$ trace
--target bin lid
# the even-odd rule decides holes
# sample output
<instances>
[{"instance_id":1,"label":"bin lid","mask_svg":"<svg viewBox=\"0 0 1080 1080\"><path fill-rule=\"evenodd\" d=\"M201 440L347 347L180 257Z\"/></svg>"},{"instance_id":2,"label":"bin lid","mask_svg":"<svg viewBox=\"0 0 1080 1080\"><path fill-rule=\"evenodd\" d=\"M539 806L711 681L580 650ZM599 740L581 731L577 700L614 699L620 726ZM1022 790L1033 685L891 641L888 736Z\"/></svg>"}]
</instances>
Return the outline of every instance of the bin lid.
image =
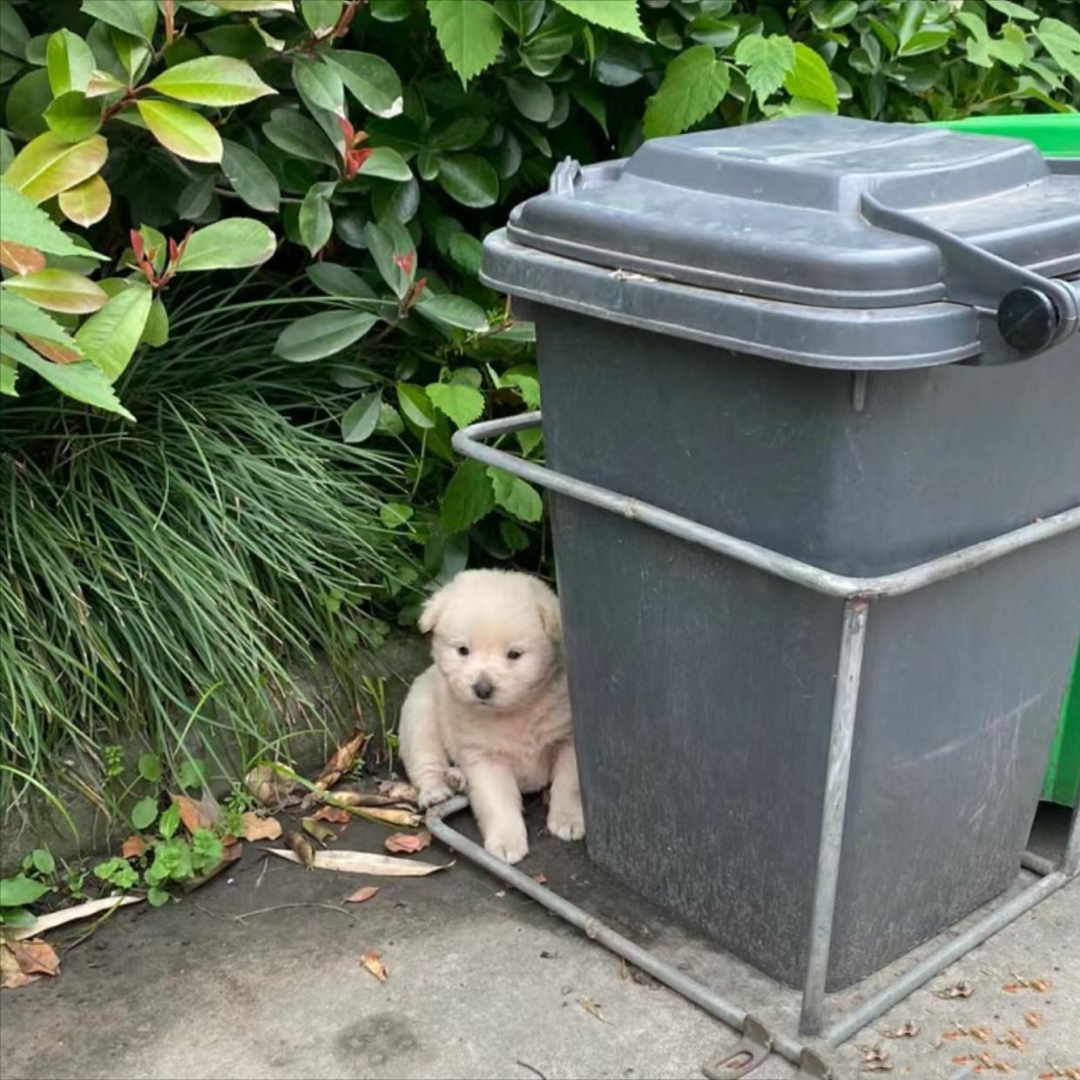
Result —
<instances>
[{"instance_id":1,"label":"bin lid","mask_svg":"<svg viewBox=\"0 0 1080 1080\"><path fill-rule=\"evenodd\" d=\"M910 310L957 299L955 260L949 289L945 245L867 212L868 205L879 205L1042 277L1063 277L1080 271L1080 177L1054 174L1031 142L908 125L884 124L841 117L812 115L653 140L625 160L580 169L571 163L557 170L550 190L514 209L506 231L490 238L484 268L486 281L503 290L568 308L589 303L602 318L614 297L595 293L598 282L585 268L668 284L692 288L704 305L710 293L819 309L844 309L851 321L890 311L881 328L887 334L918 320ZM860 345L823 340L840 329L817 320L809 350L800 351L798 340L781 341L763 325L773 315L783 323L792 313L758 306L752 334L729 333L713 318L713 329L731 345L804 363L828 363L830 356L844 366L920 366L978 354L981 349L969 310L941 337L948 320L922 330L915 352L897 353L897 342L875 344L863 326ZM666 318L655 295L649 309L660 324L679 321L675 309ZM562 277L546 275L540 254L556 257ZM709 319L699 311L698 326L709 337Z\"/></svg>"}]
</instances>

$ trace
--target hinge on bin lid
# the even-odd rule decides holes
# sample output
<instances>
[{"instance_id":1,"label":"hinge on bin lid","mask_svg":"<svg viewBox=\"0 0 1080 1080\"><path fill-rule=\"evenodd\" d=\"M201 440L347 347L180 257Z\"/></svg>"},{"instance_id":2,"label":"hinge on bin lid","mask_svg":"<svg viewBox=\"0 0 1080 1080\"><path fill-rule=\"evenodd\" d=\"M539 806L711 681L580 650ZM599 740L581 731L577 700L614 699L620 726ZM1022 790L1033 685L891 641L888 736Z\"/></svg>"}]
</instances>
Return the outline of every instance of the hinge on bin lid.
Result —
<instances>
[{"instance_id":1,"label":"hinge on bin lid","mask_svg":"<svg viewBox=\"0 0 1080 1080\"><path fill-rule=\"evenodd\" d=\"M555 167L549 182L549 193L559 195L571 195L582 178L582 168L579 162L568 156Z\"/></svg>"},{"instance_id":2,"label":"hinge on bin lid","mask_svg":"<svg viewBox=\"0 0 1080 1080\"><path fill-rule=\"evenodd\" d=\"M771 1052L772 1046L772 1037L762 1023L749 1015L744 1018L742 1037L739 1042L732 1050L702 1064L702 1073L710 1080L735 1080L748 1074L764 1062Z\"/></svg>"},{"instance_id":3,"label":"hinge on bin lid","mask_svg":"<svg viewBox=\"0 0 1080 1080\"><path fill-rule=\"evenodd\" d=\"M934 243L940 251L947 301L969 305L978 310L983 351L976 361L987 364L1006 363L1038 354L1075 333L1080 325L1080 289L1066 282L1041 275L1013 263L904 212L884 205L868 193L862 195L860 211L869 224Z\"/></svg>"}]
</instances>

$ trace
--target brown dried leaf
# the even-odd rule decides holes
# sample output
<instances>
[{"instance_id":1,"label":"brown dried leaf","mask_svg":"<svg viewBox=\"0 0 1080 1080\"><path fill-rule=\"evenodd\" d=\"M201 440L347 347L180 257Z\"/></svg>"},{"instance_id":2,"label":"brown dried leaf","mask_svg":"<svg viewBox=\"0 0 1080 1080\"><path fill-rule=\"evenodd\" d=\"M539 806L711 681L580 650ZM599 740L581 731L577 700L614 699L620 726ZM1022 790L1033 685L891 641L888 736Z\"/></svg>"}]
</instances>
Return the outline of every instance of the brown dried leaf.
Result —
<instances>
[{"instance_id":1,"label":"brown dried leaf","mask_svg":"<svg viewBox=\"0 0 1080 1080\"><path fill-rule=\"evenodd\" d=\"M380 955L377 951L372 951L363 955L360 960L361 966L371 974L381 983L387 983L389 975L388 970L381 960Z\"/></svg>"},{"instance_id":2,"label":"brown dried leaf","mask_svg":"<svg viewBox=\"0 0 1080 1080\"><path fill-rule=\"evenodd\" d=\"M124 840L121 851L121 857L125 859L139 858L144 854L147 846L146 841L140 835L134 834Z\"/></svg>"},{"instance_id":3,"label":"brown dried leaf","mask_svg":"<svg viewBox=\"0 0 1080 1080\"><path fill-rule=\"evenodd\" d=\"M315 790L322 792L334 786L343 774L351 770L355 765L371 737L361 729L355 729L352 734L331 756L315 781Z\"/></svg>"},{"instance_id":4,"label":"brown dried leaf","mask_svg":"<svg viewBox=\"0 0 1080 1080\"><path fill-rule=\"evenodd\" d=\"M344 903L363 903L373 898L380 891L379 887L371 886L365 886L344 899Z\"/></svg>"},{"instance_id":5,"label":"brown dried leaf","mask_svg":"<svg viewBox=\"0 0 1080 1080\"><path fill-rule=\"evenodd\" d=\"M400 859L392 856L365 852L341 850L324 850L315 853L314 865L316 869L381 876L408 877L420 877L450 868L455 863L431 864L420 860ZM270 854L294 862L302 861L294 852L277 849L266 849Z\"/></svg>"},{"instance_id":6,"label":"brown dried leaf","mask_svg":"<svg viewBox=\"0 0 1080 1080\"><path fill-rule=\"evenodd\" d=\"M988 1043L992 1037L992 1030L988 1027L973 1027L966 1032L973 1038L982 1043Z\"/></svg>"},{"instance_id":7,"label":"brown dried leaf","mask_svg":"<svg viewBox=\"0 0 1080 1080\"><path fill-rule=\"evenodd\" d=\"M272 764L263 764L255 767L245 777L245 787L262 807L277 807L286 802L297 785L288 767Z\"/></svg>"},{"instance_id":8,"label":"brown dried leaf","mask_svg":"<svg viewBox=\"0 0 1080 1080\"><path fill-rule=\"evenodd\" d=\"M1005 1073L1011 1073L1014 1071L1012 1065L1006 1062L997 1062L994 1066L995 1070Z\"/></svg>"},{"instance_id":9,"label":"brown dried leaf","mask_svg":"<svg viewBox=\"0 0 1080 1080\"><path fill-rule=\"evenodd\" d=\"M586 996L579 999L579 1003L584 1010L602 1023L609 1023L602 1014L602 1006Z\"/></svg>"},{"instance_id":10,"label":"brown dried leaf","mask_svg":"<svg viewBox=\"0 0 1080 1080\"><path fill-rule=\"evenodd\" d=\"M9 989L15 989L29 984L37 980L38 976L30 976L23 973L15 955L6 942L0 940L0 988Z\"/></svg>"},{"instance_id":11,"label":"brown dried leaf","mask_svg":"<svg viewBox=\"0 0 1080 1080\"><path fill-rule=\"evenodd\" d=\"M945 1040L956 1040L962 1038L967 1034L966 1030L945 1031L940 1037Z\"/></svg>"},{"instance_id":12,"label":"brown dried leaf","mask_svg":"<svg viewBox=\"0 0 1080 1080\"><path fill-rule=\"evenodd\" d=\"M22 975L29 977L41 975L54 976L59 974L60 960L52 946L40 939L32 939L24 941L12 941L4 944L13 957Z\"/></svg>"},{"instance_id":13,"label":"brown dried leaf","mask_svg":"<svg viewBox=\"0 0 1080 1080\"><path fill-rule=\"evenodd\" d=\"M400 781L384 781L379 784L379 792L393 801L417 804L419 798L417 789L410 784Z\"/></svg>"},{"instance_id":14,"label":"brown dried leaf","mask_svg":"<svg viewBox=\"0 0 1080 1080\"><path fill-rule=\"evenodd\" d=\"M1065 1068L1063 1075L1069 1080L1080 1080L1080 1068L1074 1067Z\"/></svg>"},{"instance_id":15,"label":"brown dried leaf","mask_svg":"<svg viewBox=\"0 0 1080 1080\"><path fill-rule=\"evenodd\" d=\"M878 1044L873 1046L863 1046L859 1048L864 1063L874 1063L887 1061L890 1057L890 1051L885 1050Z\"/></svg>"},{"instance_id":16,"label":"brown dried leaf","mask_svg":"<svg viewBox=\"0 0 1080 1080\"><path fill-rule=\"evenodd\" d=\"M216 823L216 803L211 805L203 801L197 802L187 796L170 794L171 801L179 807L180 818L184 827L190 834L199 829L212 829Z\"/></svg>"},{"instance_id":17,"label":"brown dried leaf","mask_svg":"<svg viewBox=\"0 0 1080 1080\"><path fill-rule=\"evenodd\" d=\"M1041 1027L1041 1014L1031 1011L1024 1014L1024 1021L1031 1027L1037 1029Z\"/></svg>"},{"instance_id":18,"label":"brown dried leaf","mask_svg":"<svg viewBox=\"0 0 1080 1080\"><path fill-rule=\"evenodd\" d=\"M249 811L242 814L243 838L248 841L275 840L281 837L283 830L280 822L275 817L263 817L253 811Z\"/></svg>"},{"instance_id":19,"label":"brown dried leaf","mask_svg":"<svg viewBox=\"0 0 1080 1080\"><path fill-rule=\"evenodd\" d=\"M412 854L425 850L431 844L432 838L429 832L423 830L415 834L398 833L386 838L384 844L386 850L393 853Z\"/></svg>"},{"instance_id":20,"label":"brown dried leaf","mask_svg":"<svg viewBox=\"0 0 1080 1080\"><path fill-rule=\"evenodd\" d=\"M332 827L312 817L306 817L302 819L302 829L321 844L338 840L338 835Z\"/></svg>"},{"instance_id":21,"label":"brown dried leaf","mask_svg":"<svg viewBox=\"0 0 1080 1080\"><path fill-rule=\"evenodd\" d=\"M1050 979L1042 978L1038 978L1029 981L1028 986L1032 989L1040 993L1045 993L1051 989L1052 983Z\"/></svg>"},{"instance_id":22,"label":"brown dried leaf","mask_svg":"<svg viewBox=\"0 0 1080 1080\"><path fill-rule=\"evenodd\" d=\"M1018 983L1009 983L1002 986L1002 990L1007 993L1014 994L1018 992L1023 987Z\"/></svg>"},{"instance_id":23,"label":"brown dried leaf","mask_svg":"<svg viewBox=\"0 0 1080 1080\"><path fill-rule=\"evenodd\" d=\"M310 841L300 833L291 830L284 833L284 841L290 850L297 858L300 863L309 871L314 869L316 852Z\"/></svg>"},{"instance_id":24,"label":"brown dried leaf","mask_svg":"<svg viewBox=\"0 0 1080 1080\"><path fill-rule=\"evenodd\" d=\"M80 354L55 342L52 342L42 338L27 334L23 334L25 341L37 352L44 357L58 364L66 364L78 362L83 358Z\"/></svg>"},{"instance_id":25,"label":"brown dried leaf","mask_svg":"<svg viewBox=\"0 0 1080 1080\"><path fill-rule=\"evenodd\" d=\"M34 248L14 243L8 240L0 241L0 265L22 276L45 268L47 264L46 256Z\"/></svg>"},{"instance_id":26,"label":"brown dried leaf","mask_svg":"<svg viewBox=\"0 0 1080 1080\"><path fill-rule=\"evenodd\" d=\"M1017 1031L1009 1029L997 1040L999 1044L1006 1045L1018 1050L1026 1050L1027 1046L1027 1039Z\"/></svg>"},{"instance_id":27,"label":"brown dried leaf","mask_svg":"<svg viewBox=\"0 0 1080 1080\"><path fill-rule=\"evenodd\" d=\"M351 820L351 816L348 811L342 808L327 805L322 807L312 815L312 819L318 821L326 821L336 824L342 825L346 824Z\"/></svg>"},{"instance_id":28,"label":"brown dried leaf","mask_svg":"<svg viewBox=\"0 0 1080 1080\"><path fill-rule=\"evenodd\" d=\"M884 1037L892 1039L915 1037L919 1034L920 1028L917 1022L909 1020L896 1030L889 1032L883 1032Z\"/></svg>"},{"instance_id":29,"label":"brown dried leaf","mask_svg":"<svg viewBox=\"0 0 1080 1080\"><path fill-rule=\"evenodd\" d=\"M408 809L412 805L403 800L398 800L384 795L360 791L335 789L332 795L333 801L337 804L343 806L382 807L395 807Z\"/></svg>"},{"instance_id":30,"label":"brown dried leaf","mask_svg":"<svg viewBox=\"0 0 1080 1080\"><path fill-rule=\"evenodd\" d=\"M1061 1074L1055 1070L1056 1071L1039 1074L1038 1080L1056 1080ZM1080 1076L1079 1072L1077 1076Z\"/></svg>"},{"instance_id":31,"label":"brown dried leaf","mask_svg":"<svg viewBox=\"0 0 1080 1080\"><path fill-rule=\"evenodd\" d=\"M109 909L143 902L143 897L113 895L88 901L40 916L30 925L13 929L5 932L5 938L16 941L34 937L77 920L87 918Z\"/></svg>"},{"instance_id":32,"label":"brown dried leaf","mask_svg":"<svg viewBox=\"0 0 1080 1080\"><path fill-rule=\"evenodd\" d=\"M936 996L944 999L969 998L974 994L974 988L971 983L965 980L962 980L952 986L935 991Z\"/></svg>"},{"instance_id":33,"label":"brown dried leaf","mask_svg":"<svg viewBox=\"0 0 1080 1080\"><path fill-rule=\"evenodd\" d=\"M323 797L330 805L345 809L349 815L376 822L401 827L416 827L421 824L422 819L420 815L404 809L384 808L365 808L353 805L342 805L335 795L327 795Z\"/></svg>"}]
</instances>

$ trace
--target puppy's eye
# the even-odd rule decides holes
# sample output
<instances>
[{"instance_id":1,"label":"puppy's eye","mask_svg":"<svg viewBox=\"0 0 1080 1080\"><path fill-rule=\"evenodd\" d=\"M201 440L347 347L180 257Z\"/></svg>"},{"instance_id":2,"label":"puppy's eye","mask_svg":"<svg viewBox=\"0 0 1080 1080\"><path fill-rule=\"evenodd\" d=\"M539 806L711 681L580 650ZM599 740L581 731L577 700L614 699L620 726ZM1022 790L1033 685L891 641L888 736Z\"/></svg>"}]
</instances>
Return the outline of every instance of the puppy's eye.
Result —
<instances>
[{"instance_id":1,"label":"puppy's eye","mask_svg":"<svg viewBox=\"0 0 1080 1080\"><path fill-rule=\"evenodd\" d=\"M458 654L463 657L470 655L470 650L468 646L464 645L459 645L456 650Z\"/></svg>"},{"instance_id":2,"label":"puppy's eye","mask_svg":"<svg viewBox=\"0 0 1080 1080\"><path fill-rule=\"evenodd\" d=\"M509 660L514 661L518 659L522 656L522 652L516 649L512 649L507 652L506 656Z\"/></svg>"}]
</instances>

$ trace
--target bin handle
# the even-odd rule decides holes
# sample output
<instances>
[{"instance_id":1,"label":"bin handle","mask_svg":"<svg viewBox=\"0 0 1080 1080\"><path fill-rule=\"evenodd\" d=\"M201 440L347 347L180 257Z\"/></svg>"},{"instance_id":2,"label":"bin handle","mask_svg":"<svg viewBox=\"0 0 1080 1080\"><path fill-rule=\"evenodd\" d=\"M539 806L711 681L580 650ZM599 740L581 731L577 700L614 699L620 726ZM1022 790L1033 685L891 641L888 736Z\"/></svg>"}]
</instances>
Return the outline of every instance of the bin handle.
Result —
<instances>
[{"instance_id":1,"label":"bin handle","mask_svg":"<svg viewBox=\"0 0 1080 1080\"><path fill-rule=\"evenodd\" d=\"M1037 355L1075 334L1080 326L1080 285L1037 274L901 210L886 206L867 192L861 196L860 213L872 225L934 243L940 251L946 300L972 306L987 318L980 318L980 334L983 350L979 363L1002 363Z\"/></svg>"}]
</instances>

